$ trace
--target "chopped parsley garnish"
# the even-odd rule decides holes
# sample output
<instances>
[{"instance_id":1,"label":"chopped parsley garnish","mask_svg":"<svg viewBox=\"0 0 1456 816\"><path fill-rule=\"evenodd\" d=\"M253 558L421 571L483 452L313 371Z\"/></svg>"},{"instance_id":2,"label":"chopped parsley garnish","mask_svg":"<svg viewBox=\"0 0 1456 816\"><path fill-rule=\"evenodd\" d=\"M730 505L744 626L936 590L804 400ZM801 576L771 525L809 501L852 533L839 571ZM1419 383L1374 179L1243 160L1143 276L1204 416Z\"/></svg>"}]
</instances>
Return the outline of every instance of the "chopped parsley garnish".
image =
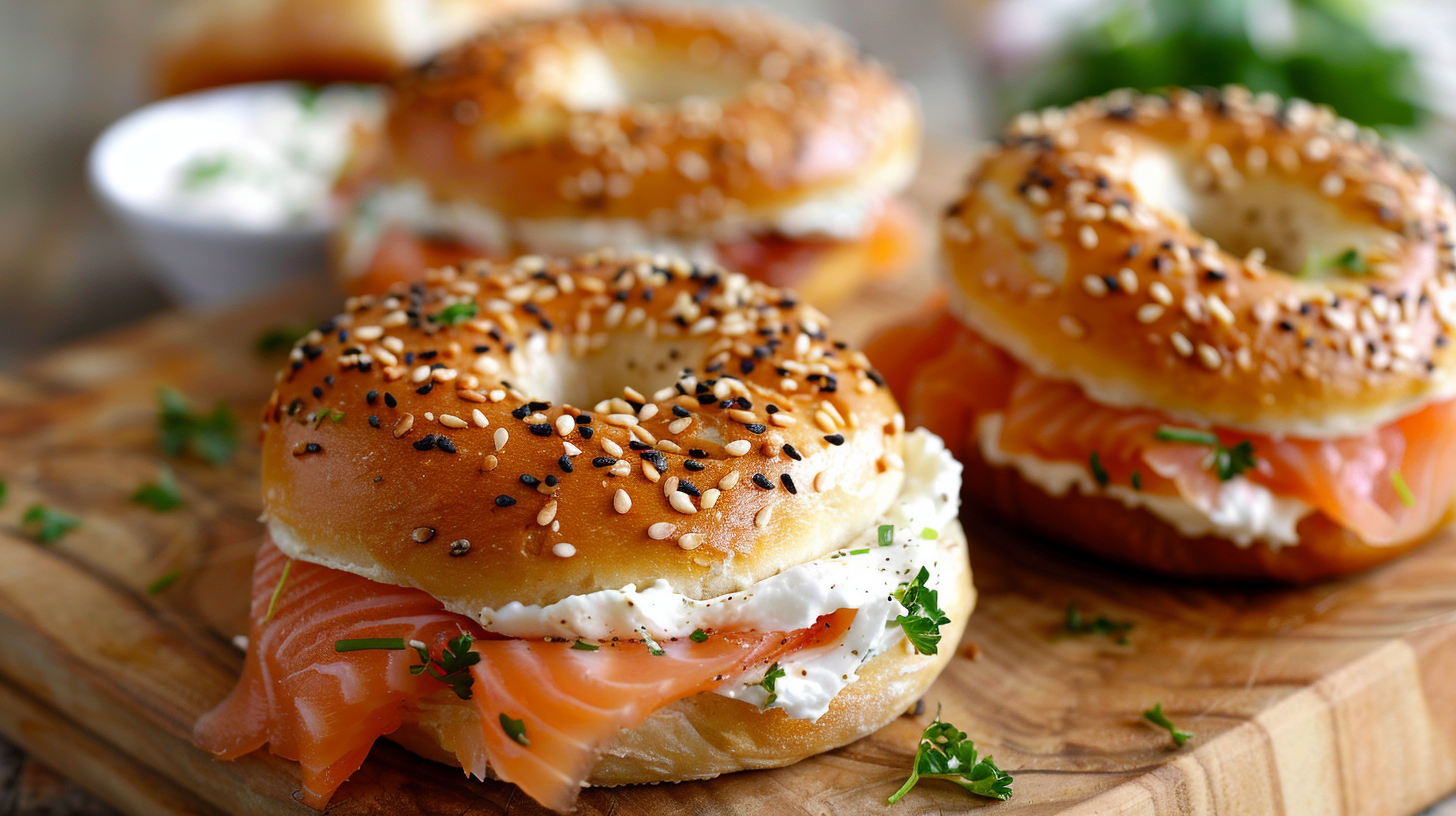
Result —
<instances>
[{"instance_id":1,"label":"chopped parsley garnish","mask_svg":"<svg viewBox=\"0 0 1456 816\"><path fill-rule=\"evenodd\" d=\"M878 545L882 547L893 545L894 529L893 525L886 524L878 526Z\"/></svg>"},{"instance_id":2,"label":"chopped parsley garnish","mask_svg":"<svg viewBox=\"0 0 1456 816\"><path fill-rule=\"evenodd\" d=\"M481 655L471 649L475 639L470 634L462 632L459 636L451 640L443 647L439 658L431 658L427 647L419 641L406 642L403 638L369 638L336 641L334 645L337 653L372 650L402 651L408 648L417 652L421 662L409 667L410 674L417 676L425 674L449 686L461 700L471 700L474 676L468 669L480 661Z\"/></svg>"},{"instance_id":3,"label":"chopped parsley garnish","mask_svg":"<svg viewBox=\"0 0 1456 816\"><path fill-rule=\"evenodd\" d=\"M848 551L847 555L857 555L868 554L871 550L868 548L862 548Z\"/></svg>"},{"instance_id":4,"label":"chopped parsley garnish","mask_svg":"<svg viewBox=\"0 0 1456 816\"><path fill-rule=\"evenodd\" d=\"M1154 434L1155 438L1162 441L1208 446L1212 448L1211 465L1221 481L1228 481L1254 467L1257 461L1253 444L1247 439L1230 447L1224 445L1214 433L1200 430L1170 426L1161 426Z\"/></svg>"},{"instance_id":5,"label":"chopped parsley garnish","mask_svg":"<svg viewBox=\"0 0 1456 816\"><path fill-rule=\"evenodd\" d=\"M1011 798L1013 778L997 767L991 756L979 757L974 742L955 726L941 721L938 712L936 718L922 733L915 756L911 774L902 787L888 798L887 804L894 805L923 779L941 779L950 781L972 794L1004 801Z\"/></svg>"},{"instance_id":6,"label":"chopped parsley garnish","mask_svg":"<svg viewBox=\"0 0 1456 816\"><path fill-rule=\"evenodd\" d=\"M500 713L499 718L502 729L508 737L517 743L523 746L530 746L530 741L526 734L526 729L523 720L510 718L504 713Z\"/></svg>"},{"instance_id":7,"label":"chopped parsley garnish","mask_svg":"<svg viewBox=\"0 0 1456 816\"><path fill-rule=\"evenodd\" d=\"M161 575L148 585L145 590L148 595L157 595L164 591L175 583L180 579L181 575L180 571L173 571Z\"/></svg>"},{"instance_id":8,"label":"chopped parsley garnish","mask_svg":"<svg viewBox=\"0 0 1456 816\"><path fill-rule=\"evenodd\" d=\"M263 331L258 337L255 343L255 349L260 356L273 356L287 352L293 348L297 342L309 333L311 326L275 326Z\"/></svg>"},{"instance_id":9,"label":"chopped parsley garnish","mask_svg":"<svg viewBox=\"0 0 1456 816\"><path fill-rule=\"evenodd\" d=\"M4 481L0 479L0 505L3 505L7 497L8 491L8 484Z\"/></svg>"},{"instance_id":10,"label":"chopped parsley garnish","mask_svg":"<svg viewBox=\"0 0 1456 816\"><path fill-rule=\"evenodd\" d=\"M774 662L759 682L747 683L743 685L761 687L767 692L767 696L761 707L766 710L777 701L777 693L775 689L776 680L786 676L786 672L780 667L778 662Z\"/></svg>"},{"instance_id":11,"label":"chopped parsley garnish","mask_svg":"<svg viewBox=\"0 0 1456 816\"><path fill-rule=\"evenodd\" d=\"M318 101L324 86L311 84L301 84L297 90L297 100L301 108L307 113L312 113L316 110Z\"/></svg>"},{"instance_id":12,"label":"chopped parsley garnish","mask_svg":"<svg viewBox=\"0 0 1456 816\"><path fill-rule=\"evenodd\" d=\"M1331 265L1335 266L1348 274L1365 274L1371 270L1357 248L1352 247L1331 259Z\"/></svg>"},{"instance_id":13,"label":"chopped parsley garnish","mask_svg":"<svg viewBox=\"0 0 1456 816\"><path fill-rule=\"evenodd\" d=\"M1177 747L1182 747L1186 742L1194 737L1192 733L1179 729L1164 713L1160 703L1155 703L1153 708L1143 712L1143 717L1155 725L1168 731Z\"/></svg>"},{"instance_id":14,"label":"chopped parsley garnish","mask_svg":"<svg viewBox=\"0 0 1456 816\"><path fill-rule=\"evenodd\" d=\"M1140 472L1136 470L1134 470L1131 476L1131 484L1134 490L1141 491L1142 489L1142 478Z\"/></svg>"},{"instance_id":15,"label":"chopped parsley garnish","mask_svg":"<svg viewBox=\"0 0 1456 816\"><path fill-rule=\"evenodd\" d=\"M182 501L173 471L164 464L159 472L157 481L143 484L131 497L133 502L146 506L158 512L165 512L181 507Z\"/></svg>"},{"instance_id":16,"label":"chopped parsley garnish","mask_svg":"<svg viewBox=\"0 0 1456 816\"><path fill-rule=\"evenodd\" d=\"M327 409L325 413L329 420L335 423L341 422L346 416L345 412L334 409Z\"/></svg>"},{"instance_id":17,"label":"chopped parsley garnish","mask_svg":"<svg viewBox=\"0 0 1456 816\"><path fill-rule=\"evenodd\" d=\"M1099 452L1093 451L1089 457L1089 466L1093 477L1099 486L1103 488L1107 487L1110 481L1109 475L1101 463Z\"/></svg>"},{"instance_id":18,"label":"chopped parsley garnish","mask_svg":"<svg viewBox=\"0 0 1456 816\"><path fill-rule=\"evenodd\" d=\"M47 544L54 543L81 524L80 520L62 512L48 508L37 502L28 508L22 518L22 528L25 533L38 543Z\"/></svg>"},{"instance_id":19,"label":"chopped parsley garnish","mask_svg":"<svg viewBox=\"0 0 1456 816\"><path fill-rule=\"evenodd\" d=\"M209 156L199 156L186 163L181 169L181 186L188 191L209 185L230 172L236 170L235 159L225 154L217 154Z\"/></svg>"},{"instance_id":20,"label":"chopped parsley garnish","mask_svg":"<svg viewBox=\"0 0 1456 816\"><path fill-rule=\"evenodd\" d=\"M160 432L159 441L163 451L169 456L178 457L188 450L214 465L222 465L231 460L237 445L237 425L231 410L225 402L219 402L210 414L194 414L186 398L174 389L162 385L157 392L160 408L159 420Z\"/></svg>"},{"instance_id":21,"label":"chopped parsley garnish","mask_svg":"<svg viewBox=\"0 0 1456 816\"><path fill-rule=\"evenodd\" d=\"M1402 505L1406 507L1414 507L1416 503L1415 497L1401 474L1398 470L1392 470L1390 477L1391 482Z\"/></svg>"},{"instance_id":22,"label":"chopped parsley garnish","mask_svg":"<svg viewBox=\"0 0 1456 816\"><path fill-rule=\"evenodd\" d=\"M294 561L290 558L286 563L283 569L278 582L275 587L270 599L263 621L265 625L270 621L273 616L292 567Z\"/></svg>"},{"instance_id":23,"label":"chopped parsley garnish","mask_svg":"<svg viewBox=\"0 0 1456 816\"><path fill-rule=\"evenodd\" d=\"M656 640L649 634L645 628L639 628L638 632L641 636L644 643L648 649L649 653L654 656L665 656L666 652Z\"/></svg>"},{"instance_id":24,"label":"chopped parsley garnish","mask_svg":"<svg viewBox=\"0 0 1456 816\"><path fill-rule=\"evenodd\" d=\"M920 537L925 540L937 540L939 536L938 531L932 528L927 527L922 530L920 534Z\"/></svg>"},{"instance_id":25,"label":"chopped parsley garnish","mask_svg":"<svg viewBox=\"0 0 1456 816\"><path fill-rule=\"evenodd\" d=\"M703 629L699 628L693 631L689 636L690 640L695 643L702 643L708 640L708 634Z\"/></svg>"},{"instance_id":26,"label":"chopped parsley garnish","mask_svg":"<svg viewBox=\"0 0 1456 816\"><path fill-rule=\"evenodd\" d=\"M457 326L476 317L478 313L478 306L473 300L452 304L430 318L435 322L450 326Z\"/></svg>"},{"instance_id":27,"label":"chopped parsley garnish","mask_svg":"<svg viewBox=\"0 0 1456 816\"><path fill-rule=\"evenodd\" d=\"M574 650L591 651L596 651L600 648L598 644L593 644L580 640L576 640L570 648Z\"/></svg>"},{"instance_id":28,"label":"chopped parsley garnish","mask_svg":"<svg viewBox=\"0 0 1456 816\"><path fill-rule=\"evenodd\" d=\"M938 605L938 592L925 586L930 577L928 568L922 567L916 577L907 585L896 590L895 597L906 609L906 613L897 617L895 622L903 628L906 637L918 654L936 655L941 636L939 627L950 622Z\"/></svg>"},{"instance_id":29,"label":"chopped parsley garnish","mask_svg":"<svg viewBox=\"0 0 1456 816\"><path fill-rule=\"evenodd\" d=\"M1091 620L1085 618L1075 601L1068 601L1064 625L1065 631L1074 634L1095 634L1115 638L1119 644L1125 645L1128 641L1126 633L1133 628L1134 623L1114 621L1102 614Z\"/></svg>"}]
</instances>

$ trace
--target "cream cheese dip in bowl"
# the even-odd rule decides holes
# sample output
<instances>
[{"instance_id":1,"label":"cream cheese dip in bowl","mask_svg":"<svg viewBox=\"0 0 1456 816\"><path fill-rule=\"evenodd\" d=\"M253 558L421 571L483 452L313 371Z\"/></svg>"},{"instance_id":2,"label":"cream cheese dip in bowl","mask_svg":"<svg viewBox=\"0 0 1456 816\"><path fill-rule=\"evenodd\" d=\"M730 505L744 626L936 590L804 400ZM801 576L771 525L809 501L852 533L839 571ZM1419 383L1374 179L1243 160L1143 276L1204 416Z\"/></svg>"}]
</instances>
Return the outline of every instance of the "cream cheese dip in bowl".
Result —
<instances>
[{"instance_id":1,"label":"cream cheese dip in bowl","mask_svg":"<svg viewBox=\"0 0 1456 816\"><path fill-rule=\"evenodd\" d=\"M307 277L322 277L327 269L327 240L338 213L333 188L353 149L355 130L377 126L383 111L382 90L368 86L336 85L317 88L296 83L276 82L232 86L171 98L145 106L112 124L95 143L89 156L89 178L100 199L125 227L167 291L180 302L206 305L232 302L261 293L281 283Z\"/></svg>"}]
</instances>

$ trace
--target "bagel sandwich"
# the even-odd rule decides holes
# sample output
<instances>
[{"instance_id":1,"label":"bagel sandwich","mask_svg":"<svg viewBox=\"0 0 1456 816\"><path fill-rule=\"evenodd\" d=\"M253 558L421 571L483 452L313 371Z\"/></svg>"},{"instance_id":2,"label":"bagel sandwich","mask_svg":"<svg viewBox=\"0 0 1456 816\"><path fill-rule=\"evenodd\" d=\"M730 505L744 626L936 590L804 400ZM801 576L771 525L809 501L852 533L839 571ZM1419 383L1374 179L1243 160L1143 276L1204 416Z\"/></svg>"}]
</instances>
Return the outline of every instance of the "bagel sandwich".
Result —
<instances>
[{"instance_id":1,"label":"bagel sandwich","mask_svg":"<svg viewBox=\"0 0 1456 816\"><path fill-rule=\"evenodd\" d=\"M812 303L827 303L847 295L868 276L905 269L919 244L917 220L896 195L908 184L917 165L921 127L918 107L908 88L863 56L838 31L788 22L761 10L665 6L600 6L504 25L453 49L397 80L383 133L377 133L340 193L350 204L336 241L336 271L347 292L377 294L398 280L417 280L427 268L475 257L507 259L523 253L570 255L604 246L679 255L697 263L717 263L774 286L792 286Z\"/></svg>"},{"instance_id":2,"label":"bagel sandwich","mask_svg":"<svg viewBox=\"0 0 1456 816\"><path fill-rule=\"evenodd\" d=\"M738 770L780 766L854 741L907 711L950 660L973 604L965 538L957 520L960 467L931 433L906 430L898 406L862 353L830 339L827 319L789 293L681 260L599 253L564 262L537 257L431 272L424 282L350 300L345 312L298 342L263 413L262 475L267 539L257 556L246 661L238 686L194 729L197 744L227 760L264 747L301 765L303 802L322 809L382 736L475 776L508 781L548 808L569 810L583 787L707 778Z\"/></svg>"},{"instance_id":3,"label":"bagel sandwich","mask_svg":"<svg viewBox=\"0 0 1456 816\"><path fill-rule=\"evenodd\" d=\"M1231 88L1156 96L1121 91L1062 110L1020 115L983 160L941 222L949 301L938 316L887 331L869 349L905 405L908 418L942 434L963 459L968 499L1037 532L1127 564L1184 577L1300 581L1356 571L1415 547L1447 523L1456 491L1456 358L1449 341L1456 322L1456 264L1451 193L1403 149L1312 104Z\"/></svg>"}]
</instances>

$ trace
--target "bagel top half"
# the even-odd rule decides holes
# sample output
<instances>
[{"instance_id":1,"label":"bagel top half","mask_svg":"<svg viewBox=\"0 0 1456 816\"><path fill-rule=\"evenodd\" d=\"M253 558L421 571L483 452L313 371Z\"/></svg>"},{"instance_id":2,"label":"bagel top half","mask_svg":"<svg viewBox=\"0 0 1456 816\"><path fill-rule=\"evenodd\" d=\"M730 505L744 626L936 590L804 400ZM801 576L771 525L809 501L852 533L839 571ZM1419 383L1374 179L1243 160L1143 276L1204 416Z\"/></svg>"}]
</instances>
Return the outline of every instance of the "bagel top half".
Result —
<instances>
[{"instance_id":1,"label":"bagel top half","mask_svg":"<svg viewBox=\"0 0 1456 816\"><path fill-rule=\"evenodd\" d=\"M437 199L470 202L512 218L619 218L647 220L657 229L687 231L709 224L770 222L783 210L819 197L896 191L910 178L919 152L919 111L908 90L831 28L802 26L757 10L650 6L604 6L503 26L447 52L399 81L387 123L386 176L396 181L421 181Z\"/></svg>"},{"instance_id":2,"label":"bagel top half","mask_svg":"<svg viewBox=\"0 0 1456 816\"><path fill-rule=\"evenodd\" d=\"M1456 322L1456 250L1451 193L1405 151L1313 104L1230 90L1175 91L1168 97L1119 92L1069 108L1019 116L974 172L964 197L950 208L943 224L954 308L966 323L1043 376L1074 381L1100 404L1158 409L1187 422L1272 435L1327 437L1362 433L1456 392L1456 356L1449 339Z\"/></svg>"},{"instance_id":3,"label":"bagel top half","mask_svg":"<svg viewBox=\"0 0 1456 816\"><path fill-rule=\"evenodd\" d=\"M273 538L286 553L388 583L419 587L457 609L551 603L565 596L667 579L676 592L699 599L732 593L790 566L827 555L861 534L895 501L903 480L903 417L864 355L828 338L826 318L789 294L720 270L644 256L618 260L604 254L562 262L528 256L511 263L432 273L429 284L349 301L346 311L300 341L264 412L262 471L265 512Z\"/></svg>"}]
</instances>

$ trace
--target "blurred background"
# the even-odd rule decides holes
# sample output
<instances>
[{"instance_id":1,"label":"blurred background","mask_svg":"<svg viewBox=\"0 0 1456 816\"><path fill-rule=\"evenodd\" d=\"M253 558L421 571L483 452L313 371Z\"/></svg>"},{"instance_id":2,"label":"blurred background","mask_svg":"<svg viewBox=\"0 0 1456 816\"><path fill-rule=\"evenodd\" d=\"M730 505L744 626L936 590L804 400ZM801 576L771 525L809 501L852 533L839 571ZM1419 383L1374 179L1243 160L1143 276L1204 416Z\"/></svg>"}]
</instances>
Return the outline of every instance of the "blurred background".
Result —
<instances>
[{"instance_id":1,"label":"blurred background","mask_svg":"<svg viewBox=\"0 0 1456 816\"><path fill-rule=\"evenodd\" d=\"M773 8L798 17L826 20L845 29L920 90L932 139L974 141L994 134L1008 115L1026 107L1065 103L1121 86L1240 83L1333 105L1342 114L1410 142L1448 179L1456 160L1456 4L1447 0L884 0L777 0ZM84 177L85 151L105 125L154 96L148 70L157 21L176 0L0 0L0 205L0 372L22 366L27 354L165 307L168 303L122 235L93 200Z\"/></svg>"}]
</instances>

